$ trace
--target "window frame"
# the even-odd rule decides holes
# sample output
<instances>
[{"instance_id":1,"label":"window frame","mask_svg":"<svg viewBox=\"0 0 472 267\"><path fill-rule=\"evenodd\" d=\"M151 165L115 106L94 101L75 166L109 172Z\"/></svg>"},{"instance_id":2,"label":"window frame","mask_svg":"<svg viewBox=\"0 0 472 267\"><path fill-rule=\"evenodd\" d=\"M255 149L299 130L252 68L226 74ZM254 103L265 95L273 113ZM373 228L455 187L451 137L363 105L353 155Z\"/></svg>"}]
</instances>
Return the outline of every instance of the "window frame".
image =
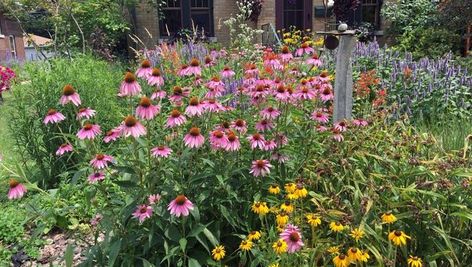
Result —
<instances>
[{"instance_id":1,"label":"window frame","mask_svg":"<svg viewBox=\"0 0 472 267\"><path fill-rule=\"evenodd\" d=\"M14 35L9 35L8 37L8 41L10 48L11 52L11 56L12 55L14 59L17 59L17 54L16 39Z\"/></svg>"}]
</instances>

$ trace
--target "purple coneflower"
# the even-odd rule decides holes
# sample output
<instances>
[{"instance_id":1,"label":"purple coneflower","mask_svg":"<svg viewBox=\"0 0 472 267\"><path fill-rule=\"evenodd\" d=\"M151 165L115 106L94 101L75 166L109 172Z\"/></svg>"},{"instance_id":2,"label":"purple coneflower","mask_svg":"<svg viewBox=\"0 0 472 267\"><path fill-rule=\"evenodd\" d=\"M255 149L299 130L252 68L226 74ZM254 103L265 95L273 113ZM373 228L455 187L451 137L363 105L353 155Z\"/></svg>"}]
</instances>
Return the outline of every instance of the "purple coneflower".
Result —
<instances>
[{"instance_id":1,"label":"purple coneflower","mask_svg":"<svg viewBox=\"0 0 472 267\"><path fill-rule=\"evenodd\" d=\"M199 60L195 58L193 58L190 63L190 66L189 66L187 71L188 75L202 76L201 75L201 69Z\"/></svg>"},{"instance_id":2,"label":"purple coneflower","mask_svg":"<svg viewBox=\"0 0 472 267\"><path fill-rule=\"evenodd\" d=\"M138 219L140 223L142 223L147 219L151 217L153 213L153 210L151 206L146 205L142 204L144 205L139 205L133 214L133 218L137 218Z\"/></svg>"},{"instance_id":3,"label":"purple coneflower","mask_svg":"<svg viewBox=\"0 0 472 267\"><path fill-rule=\"evenodd\" d=\"M303 56L305 54L311 54L315 52L313 48L309 46L309 44L305 42L303 43L302 43L301 47L296 50L295 55L299 57Z\"/></svg>"},{"instance_id":4,"label":"purple coneflower","mask_svg":"<svg viewBox=\"0 0 472 267\"><path fill-rule=\"evenodd\" d=\"M340 121L334 124L334 128L339 131L341 132L345 132L347 129L347 125L346 121L342 120L344 121Z\"/></svg>"},{"instance_id":5,"label":"purple coneflower","mask_svg":"<svg viewBox=\"0 0 472 267\"><path fill-rule=\"evenodd\" d=\"M328 114L322 110L321 109L317 109L319 110L315 110L311 115L311 118L316 121L320 123L327 123L329 120L329 114Z\"/></svg>"},{"instance_id":6,"label":"purple coneflower","mask_svg":"<svg viewBox=\"0 0 472 267\"><path fill-rule=\"evenodd\" d=\"M106 133L104 138L104 142L107 143L114 141L115 141L121 136L121 132L122 132L121 126L119 126L107 132Z\"/></svg>"},{"instance_id":7,"label":"purple coneflower","mask_svg":"<svg viewBox=\"0 0 472 267\"><path fill-rule=\"evenodd\" d=\"M174 109L171 113L166 122L166 127L171 128L179 126L185 123L186 121L186 119L178 110Z\"/></svg>"},{"instance_id":8,"label":"purple coneflower","mask_svg":"<svg viewBox=\"0 0 472 267\"><path fill-rule=\"evenodd\" d=\"M245 121L241 119L238 119L231 123L231 127L240 133L245 133L247 130L247 125L246 121Z\"/></svg>"},{"instance_id":9,"label":"purple coneflower","mask_svg":"<svg viewBox=\"0 0 472 267\"><path fill-rule=\"evenodd\" d=\"M288 46L284 46L283 48L282 46L280 57L283 62L286 63L293 59L293 56Z\"/></svg>"},{"instance_id":10,"label":"purple coneflower","mask_svg":"<svg viewBox=\"0 0 472 267\"><path fill-rule=\"evenodd\" d=\"M320 95L320 99L324 102L326 102L332 100L334 97L334 93L333 95L332 89L329 88L331 87L326 87L321 91Z\"/></svg>"},{"instance_id":11,"label":"purple coneflower","mask_svg":"<svg viewBox=\"0 0 472 267\"><path fill-rule=\"evenodd\" d=\"M114 158L111 156L103 154L97 154L90 162L93 168L98 169L102 169L108 167L108 163L111 162L113 162Z\"/></svg>"},{"instance_id":12,"label":"purple coneflower","mask_svg":"<svg viewBox=\"0 0 472 267\"><path fill-rule=\"evenodd\" d=\"M284 240L287 243L288 247L287 252L289 253L293 253L301 249L304 245L302 241L302 236L300 231L298 227L291 224L287 224L284 230L280 235L280 238Z\"/></svg>"},{"instance_id":13,"label":"purple coneflower","mask_svg":"<svg viewBox=\"0 0 472 267\"><path fill-rule=\"evenodd\" d=\"M258 133L256 133L246 138L250 141L251 147L251 149L255 149L258 147L262 150L263 150L265 145L265 141L264 136Z\"/></svg>"},{"instance_id":14,"label":"purple coneflower","mask_svg":"<svg viewBox=\"0 0 472 267\"><path fill-rule=\"evenodd\" d=\"M149 205L153 205L159 202L161 198L161 195L159 194L152 194L148 196L148 199Z\"/></svg>"},{"instance_id":15,"label":"purple coneflower","mask_svg":"<svg viewBox=\"0 0 472 267\"><path fill-rule=\"evenodd\" d=\"M210 112L215 113L226 110L225 109L224 106L217 101L213 98L207 99L209 100L204 101L203 106L204 109Z\"/></svg>"},{"instance_id":16,"label":"purple coneflower","mask_svg":"<svg viewBox=\"0 0 472 267\"><path fill-rule=\"evenodd\" d=\"M228 141L226 144L224 148L227 151L237 151L239 150L241 145L238 137L232 132L231 132L227 135L227 139Z\"/></svg>"},{"instance_id":17,"label":"purple coneflower","mask_svg":"<svg viewBox=\"0 0 472 267\"><path fill-rule=\"evenodd\" d=\"M77 134L77 137L82 140L87 139L91 140L95 138L97 135L101 134L101 130L99 125L95 124L87 123L86 122L82 128L81 128Z\"/></svg>"},{"instance_id":18,"label":"purple coneflower","mask_svg":"<svg viewBox=\"0 0 472 267\"><path fill-rule=\"evenodd\" d=\"M306 60L306 64L318 67L322 65L322 61L321 61L316 53L314 53L312 57Z\"/></svg>"},{"instance_id":19,"label":"purple coneflower","mask_svg":"<svg viewBox=\"0 0 472 267\"><path fill-rule=\"evenodd\" d=\"M198 99L199 98L193 97L192 97L189 102L189 104L186 109L185 112L186 115L190 117L197 116L201 116L203 112L204 108L204 104L203 106Z\"/></svg>"},{"instance_id":20,"label":"purple coneflower","mask_svg":"<svg viewBox=\"0 0 472 267\"><path fill-rule=\"evenodd\" d=\"M272 122L268 120L264 119L256 123L255 127L257 131L261 132L268 131L274 128L274 126Z\"/></svg>"},{"instance_id":21,"label":"purple coneflower","mask_svg":"<svg viewBox=\"0 0 472 267\"><path fill-rule=\"evenodd\" d=\"M333 128L332 131L333 135L332 138L338 142L342 142L344 139L343 134L342 136L341 131L335 128Z\"/></svg>"},{"instance_id":22,"label":"purple coneflower","mask_svg":"<svg viewBox=\"0 0 472 267\"><path fill-rule=\"evenodd\" d=\"M151 96L151 100L159 99L163 99L165 98L167 93L166 92L166 91L160 89L156 89Z\"/></svg>"},{"instance_id":23,"label":"purple coneflower","mask_svg":"<svg viewBox=\"0 0 472 267\"><path fill-rule=\"evenodd\" d=\"M92 184L103 180L105 179L105 175L101 172L97 172L90 174L88 177L88 182Z\"/></svg>"},{"instance_id":24,"label":"purple coneflower","mask_svg":"<svg viewBox=\"0 0 472 267\"><path fill-rule=\"evenodd\" d=\"M235 73L230 67L226 66L225 66L223 70L222 70L220 74L223 79L228 79L234 76L235 74Z\"/></svg>"},{"instance_id":25,"label":"purple coneflower","mask_svg":"<svg viewBox=\"0 0 472 267\"><path fill-rule=\"evenodd\" d=\"M270 161L266 160L255 160L253 161L252 162L252 166L250 172L254 177L265 176L269 174L270 172L270 168L274 167L268 162Z\"/></svg>"},{"instance_id":26,"label":"purple coneflower","mask_svg":"<svg viewBox=\"0 0 472 267\"><path fill-rule=\"evenodd\" d=\"M160 106L156 106L152 104L151 99L147 98L149 97L143 96L145 97L142 97L137 108L136 109L136 113L137 117L138 117L145 120L151 120L158 114L160 110Z\"/></svg>"},{"instance_id":27,"label":"purple coneflower","mask_svg":"<svg viewBox=\"0 0 472 267\"><path fill-rule=\"evenodd\" d=\"M151 75L152 71L151 63L149 60L145 59L146 60L143 60L140 66L135 73L137 77L142 78L147 78Z\"/></svg>"},{"instance_id":28,"label":"purple coneflower","mask_svg":"<svg viewBox=\"0 0 472 267\"><path fill-rule=\"evenodd\" d=\"M179 195L173 200L172 200L168 206L168 210L169 210L171 215L173 215L177 217L184 216L188 216L190 211L194 209L193 203L189 200L183 195Z\"/></svg>"},{"instance_id":29,"label":"purple coneflower","mask_svg":"<svg viewBox=\"0 0 472 267\"><path fill-rule=\"evenodd\" d=\"M295 97L301 100L309 100L315 97L316 96L316 92L308 87L309 86L300 86L300 87L295 94Z\"/></svg>"},{"instance_id":30,"label":"purple coneflower","mask_svg":"<svg viewBox=\"0 0 472 267\"><path fill-rule=\"evenodd\" d=\"M353 119L352 122L353 125L360 127L364 127L368 125L368 122L366 120L360 119Z\"/></svg>"},{"instance_id":31,"label":"purple coneflower","mask_svg":"<svg viewBox=\"0 0 472 267\"><path fill-rule=\"evenodd\" d=\"M265 143L263 150L265 151L269 151L274 150L277 146L276 142L273 140L266 140Z\"/></svg>"},{"instance_id":32,"label":"purple coneflower","mask_svg":"<svg viewBox=\"0 0 472 267\"><path fill-rule=\"evenodd\" d=\"M177 73L179 76L185 76L189 75L188 72L188 65L184 65L186 64L182 65L180 69Z\"/></svg>"},{"instance_id":33,"label":"purple coneflower","mask_svg":"<svg viewBox=\"0 0 472 267\"><path fill-rule=\"evenodd\" d=\"M189 133L185 135L184 140L185 146L186 146L190 148L197 148L201 147L204 143L205 138L204 137L200 132L200 129L196 127L192 127L189 132Z\"/></svg>"},{"instance_id":34,"label":"purple coneflower","mask_svg":"<svg viewBox=\"0 0 472 267\"><path fill-rule=\"evenodd\" d=\"M276 109L272 107L268 107L264 109L260 112L260 114L263 119L272 120L277 118L281 113Z\"/></svg>"},{"instance_id":35,"label":"purple coneflower","mask_svg":"<svg viewBox=\"0 0 472 267\"><path fill-rule=\"evenodd\" d=\"M120 87L120 92L118 95L121 97L132 96L137 95L141 92L141 88L139 84L136 80L136 78L134 74L130 72L127 72L124 77L124 79L121 84Z\"/></svg>"},{"instance_id":36,"label":"purple coneflower","mask_svg":"<svg viewBox=\"0 0 472 267\"><path fill-rule=\"evenodd\" d=\"M47 124L52 123L57 123L63 121L65 118L65 116L61 113L54 109L49 109L49 110L43 121L43 123L47 125Z\"/></svg>"},{"instance_id":37,"label":"purple coneflower","mask_svg":"<svg viewBox=\"0 0 472 267\"><path fill-rule=\"evenodd\" d=\"M63 93L60 99L60 104L64 106L65 105L70 102L72 102L75 106L79 106L81 104L81 100L79 95L72 86L73 85L68 84L66 85L65 85L63 89Z\"/></svg>"},{"instance_id":38,"label":"purple coneflower","mask_svg":"<svg viewBox=\"0 0 472 267\"><path fill-rule=\"evenodd\" d=\"M58 156L60 156L66 153L66 152L70 152L73 151L73 148L71 144L67 143L66 143L64 144L63 144L57 149L56 154Z\"/></svg>"},{"instance_id":39,"label":"purple coneflower","mask_svg":"<svg viewBox=\"0 0 472 267\"><path fill-rule=\"evenodd\" d=\"M10 179L9 184L10 189L9 190L7 195L10 200L14 199L18 199L23 197L23 196L27 191L26 187L22 184L18 182L18 181L14 179Z\"/></svg>"},{"instance_id":40,"label":"purple coneflower","mask_svg":"<svg viewBox=\"0 0 472 267\"><path fill-rule=\"evenodd\" d=\"M159 157L166 158L172 153L172 149L166 146L159 146L152 149L151 150L151 155L155 157Z\"/></svg>"},{"instance_id":41,"label":"purple coneflower","mask_svg":"<svg viewBox=\"0 0 472 267\"><path fill-rule=\"evenodd\" d=\"M143 135L146 135L147 132L145 127L134 117L134 116L130 115L126 117L121 126L122 134L126 137L132 136L135 138L137 138Z\"/></svg>"},{"instance_id":42,"label":"purple coneflower","mask_svg":"<svg viewBox=\"0 0 472 267\"><path fill-rule=\"evenodd\" d=\"M210 133L210 144L215 148L223 148L227 145L228 141L228 139L224 132L220 130L215 130Z\"/></svg>"},{"instance_id":43,"label":"purple coneflower","mask_svg":"<svg viewBox=\"0 0 472 267\"><path fill-rule=\"evenodd\" d=\"M84 118L86 119L90 119L95 115L96 111L88 107L84 108L80 108L77 114L77 119L79 120Z\"/></svg>"},{"instance_id":44,"label":"purple coneflower","mask_svg":"<svg viewBox=\"0 0 472 267\"><path fill-rule=\"evenodd\" d=\"M151 86L155 86L159 87L164 85L164 80L161 74L160 69L156 68L153 68L150 76L148 76L147 80L149 85Z\"/></svg>"}]
</instances>

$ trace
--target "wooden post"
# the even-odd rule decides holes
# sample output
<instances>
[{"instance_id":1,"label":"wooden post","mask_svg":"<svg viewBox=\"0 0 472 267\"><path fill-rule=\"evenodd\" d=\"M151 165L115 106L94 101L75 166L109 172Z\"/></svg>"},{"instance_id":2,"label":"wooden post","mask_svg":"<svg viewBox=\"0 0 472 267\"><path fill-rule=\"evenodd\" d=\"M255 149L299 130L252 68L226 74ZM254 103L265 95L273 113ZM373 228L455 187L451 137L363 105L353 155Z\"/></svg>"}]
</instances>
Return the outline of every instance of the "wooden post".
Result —
<instances>
[{"instance_id":1,"label":"wooden post","mask_svg":"<svg viewBox=\"0 0 472 267\"><path fill-rule=\"evenodd\" d=\"M340 35L340 43L337 51L336 68L335 77L334 100L333 122L335 123L345 119L352 119L353 91L353 86L352 67L351 56L356 40L356 38L353 33L347 32L344 34Z\"/></svg>"}]
</instances>

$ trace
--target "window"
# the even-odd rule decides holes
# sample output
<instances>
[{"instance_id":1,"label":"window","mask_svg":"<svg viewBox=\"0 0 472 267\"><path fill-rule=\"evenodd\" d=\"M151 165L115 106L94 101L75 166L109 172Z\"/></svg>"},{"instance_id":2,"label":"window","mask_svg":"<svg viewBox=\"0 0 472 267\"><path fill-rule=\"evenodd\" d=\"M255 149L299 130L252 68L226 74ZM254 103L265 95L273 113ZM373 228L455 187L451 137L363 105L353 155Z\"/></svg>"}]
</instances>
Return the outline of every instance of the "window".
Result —
<instances>
[{"instance_id":1,"label":"window","mask_svg":"<svg viewBox=\"0 0 472 267\"><path fill-rule=\"evenodd\" d=\"M1 19L0 20L0 36L4 35L3 34L2 26Z\"/></svg>"},{"instance_id":2,"label":"window","mask_svg":"<svg viewBox=\"0 0 472 267\"><path fill-rule=\"evenodd\" d=\"M361 17L362 22L371 24L375 29L379 29L380 27L380 0L362 0L362 19Z\"/></svg>"},{"instance_id":3,"label":"window","mask_svg":"<svg viewBox=\"0 0 472 267\"><path fill-rule=\"evenodd\" d=\"M313 0L278 0L275 2L276 8L276 29L285 29L287 30L294 27L300 30L311 29L312 27L312 20Z\"/></svg>"},{"instance_id":4,"label":"window","mask_svg":"<svg viewBox=\"0 0 472 267\"><path fill-rule=\"evenodd\" d=\"M163 37L171 36L176 34L183 29L187 29L191 30L194 26L199 32L204 31L207 36L213 36L213 0L165 0L162 9L162 17L159 22L160 34Z\"/></svg>"},{"instance_id":5,"label":"window","mask_svg":"<svg viewBox=\"0 0 472 267\"><path fill-rule=\"evenodd\" d=\"M15 36L11 35L9 37L9 41L10 47L12 58L16 59L17 58L16 43Z\"/></svg>"}]
</instances>

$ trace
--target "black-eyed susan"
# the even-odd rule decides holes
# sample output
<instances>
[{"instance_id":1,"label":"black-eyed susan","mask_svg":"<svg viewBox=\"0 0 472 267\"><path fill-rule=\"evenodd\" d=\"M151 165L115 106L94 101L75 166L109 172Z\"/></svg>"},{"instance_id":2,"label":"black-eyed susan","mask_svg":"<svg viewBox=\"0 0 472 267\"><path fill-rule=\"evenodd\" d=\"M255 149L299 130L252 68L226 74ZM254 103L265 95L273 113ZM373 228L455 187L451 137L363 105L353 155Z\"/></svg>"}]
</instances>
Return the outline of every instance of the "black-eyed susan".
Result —
<instances>
[{"instance_id":1,"label":"black-eyed susan","mask_svg":"<svg viewBox=\"0 0 472 267\"><path fill-rule=\"evenodd\" d=\"M348 257L351 262L355 262L356 261L361 260L362 256L362 251L360 249L353 247L351 248L349 248L349 250L347 252Z\"/></svg>"},{"instance_id":2,"label":"black-eyed susan","mask_svg":"<svg viewBox=\"0 0 472 267\"><path fill-rule=\"evenodd\" d=\"M215 261L219 261L225 257L225 250L224 246L220 245L217 245L212 251L212 257Z\"/></svg>"},{"instance_id":3,"label":"black-eyed susan","mask_svg":"<svg viewBox=\"0 0 472 267\"><path fill-rule=\"evenodd\" d=\"M261 237L261 233L258 231L251 231L248 235L247 239L251 241L256 241L260 239Z\"/></svg>"},{"instance_id":4,"label":"black-eyed susan","mask_svg":"<svg viewBox=\"0 0 472 267\"><path fill-rule=\"evenodd\" d=\"M344 226L340 223L338 222L334 222L334 221L330 223L330 229L334 232L340 232L344 230Z\"/></svg>"},{"instance_id":5,"label":"black-eyed susan","mask_svg":"<svg viewBox=\"0 0 472 267\"><path fill-rule=\"evenodd\" d=\"M281 190L279 186L277 185L271 185L268 190L270 194L274 194L275 195L279 194Z\"/></svg>"},{"instance_id":6,"label":"black-eyed susan","mask_svg":"<svg viewBox=\"0 0 472 267\"><path fill-rule=\"evenodd\" d=\"M339 254L341 255L337 255L334 259L333 257L333 262L335 266L336 267L347 267L351 264L350 263L349 257L344 254Z\"/></svg>"},{"instance_id":7,"label":"black-eyed susan","mask_svg":"<svg viewBox=\"0 0 472 267\"><path fill-rule=\"evenodd\" d=\"M268 266L270 267L279 267L279 263L273 263Z\"/></svg>"},{"instance_id":8,"label":"black-eyed susan","mask_svg":"<svg viewBox=\"0 0 472 267\"><path fill-rule=\"evenodd\" d=\"M362 252L360 260L362 262L368 262L368 261L370 258L370 256L367 250L366 250L362 251Z\"/></svg>"},{"instance_id":9,"label":"black-eyed susan","mask_svg":"<svg viewBox=\"0 0 472 267\"><path fill-rule=\"evenodd\" d=\"M398 220L397 219L391 212L387 212L381 215L381 217L382 223L389 224L391 224Z\"/></svg>"},{"instance_id":10,"label":"black-eyed susan","mask_svg":"<svg viewBox=\"0 0 472 267\"><path fill-rule=\"evenodd\" d=\"M310 224L310 226L315 227L319 226L321 224L321 220L320 217L315 214L308 214L304 217L306 217L308 224Z\"/></svg>"},{"instance_id":11,"label":"black-eyed susan","mask_svg":"<svg viewBox=\"0 0 472 267\"><path fill-rule=\"evenodd\" d=\"M329 253L334 255L339 254L339 246L332 246L328 248L327 251Z\"/></svg>"},{"instance_id":12,"label":"black-eyed susan","mask_svg":"<svg viewBox=\"0 0 472 267\"><path fill-rule=\"evenodd\" d=\"M294 193L296 189L296 184L294 183L288 183L284 185L284 188L287 193Z\"/></svg>"},{"instance_id":13,"label":"black-eyed susan","mask_svg":"<svg viewBox=\"0 0 472 267\"><path fill-rule=\"evenodd\" d=\"M284 226L288 223L289 219L289 217L287 213L286 212L282 212L276 215L276 222L278 226Z\"/></svg>"},{"instance_id":14,"label":"black-eyed susan","mask_svg":"<svg viewBox=\"0 0 472 267\"><path fill-rule=\"evenodd\" d=\"M365 232L359 228L356 228L351 231L350 236L356 240L357 241L359 241L365 234Z\"/></svg>"},{"instance_id":15,"label":"black-eyed susan","mask_svg":"<svg viewBox=\"0 0 472 267\"><path fill-rule=\"evenodd\" d=\"M398 230L397 230L390 232L388 236L389 240L390 240L397 246L402 246L406 245L407 239L411 239L411 237L407 235L402 231Z\"/></svg>"},{"instance_id":16,"label":"black-eyed susan","mask_svg":"<svg viewBox=\"0 0 472 267\"><path fill-rule=\"evenodd\" d=\"M292 200L297 200L299 198L297 194L293 193L288 193L286 196L287 199Z\"/></svg>"},{"instance_id":17,"label":"black-eyed susan","mask_svg":"<svg viewBox=\"0 0 472 267\"><path fill-rule=\"evenodd\" d=\"M260 202L258 201L253 204L251 209L252 209L253 212L260 215L264 215L268 213L269 211L269 209L266 203L267 202Z\"/></svg>"},{"instance_id":18,"label":"black-eyed susan","mask_svg":"<svg viewBox=\"0 0 472 267\"><path fill-rule=\"evenodd\" d=\"M288 248L288 246L286 242L284 240L280 239L277 242L273 243L272 247L276 254L282 254L286 252Z\"/></svg>"},{"instance_id":19,"label":"black-eyed susan","mask_svg":"<svg viewBox=\"0 0 472 267\"><path fill-rule=\"evenodd\" d=\"M244 240L240 243L239 248L243 251L247 251L251 250L253 246L253 242L250 240Z\"/></svg>"},{"instance_id":20,"label":"black-eyed susan","mask_svg":"<svg viewBox=\"0 0 472 267\"><path fill-rule=\"evenodd\" d=\"M300 183L296 185L296 190L295 188L294 194L298 196L300 198L305 198L308 194L308 193L307 189L303 186L304 185Z\"/></svg>"},{"instance_id":21,"label":"black-eyed susan","mask_svg":"<svg viewBox=\"0 0 472 267\"><path fill-rule=\"evenodd\" d=\"M416 256L412 256L410 255L407 261L409 267L421 267L423 266L422 259Z\"/></svg>"},{"instance_id":22,"label":"black-eyed susan","mask_svg":"<svg viewBox=\"0 0 472 267\"><path fill-rule=\"evenodd\" d=\"M286 201L282 204L281 205L281 210L282 210L287 213L292 213L294 209L294 206L289 202L291 201Z\"/></svg>"}]
</instances>

